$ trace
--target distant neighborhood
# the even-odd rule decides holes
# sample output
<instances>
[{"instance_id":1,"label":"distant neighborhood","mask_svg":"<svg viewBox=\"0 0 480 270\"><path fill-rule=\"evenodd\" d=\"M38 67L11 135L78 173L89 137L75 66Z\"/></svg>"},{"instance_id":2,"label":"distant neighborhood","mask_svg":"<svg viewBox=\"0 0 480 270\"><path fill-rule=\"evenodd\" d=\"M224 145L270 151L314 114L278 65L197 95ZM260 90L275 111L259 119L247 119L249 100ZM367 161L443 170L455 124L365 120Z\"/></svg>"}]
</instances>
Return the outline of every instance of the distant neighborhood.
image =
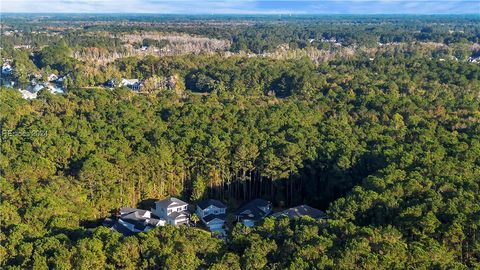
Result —
<instances>
[{"instance_id":1,"label":"distant neighborhood","mask_svg":"<svg viewBox=\"0 0 480 270\"><path fill-rule=\"evenodd\" d=\"M13 76L13 69L9 62L5 62L2 66L1 75L1 85L5 87L10 88L18 87L18 91L22 94L23 99L36 99L38 92L44 89L48 90L51 93L63 94L65 91L64 82L67 76L59 76L53 73L52 73L44 80L40 74L32 74L29 84L22 88L19 84L17 80Z\"/></svg>"},{"instance_id":2,"label":"distant neighborhood","mask_svg":"<svg viewBox=\"0 0 480 270\"><path fill-rule=\"evenodd\" d=\"M62 76L53 73L49 74L45 79L39 74L31 74L29 83L25 86L20 86L18 80L13 76L14 70L9 61L3 63L1 70L0 85L7 88L18 88L19 91L24 99L35 99L40 91L45 89L54 94L64 94L66 90L65 81L69 78L69 74ZM107 80L104 85L106 88L126 87L131 89L132 91L137 92L141 91L144 85L144 81L137 79L127 79L123 78L118 82L114 79Z\"/></svg>"},{"instance_id":3,"label":"distant neighborhood","mask_svg":"<svg viewBox=\"0 0 480 270\"><path fill-rule=\"evenodd\" d=\"M199 226L219 237L226 237L229 229L227 223L228 218L235 223L240 223L247 227L253 227L268 217L276 218L285 217L292 219L306 216L316 219L326 219L327 215L323 212L307 205L301 205L273 213L271 202L263 199L254 199L244 204L234 211L229 215L227 215L227 206L219 200L209 199L199 201L192 210L193 214L189 210L189 204L175 197L169 197L167 199L156 201L153 208L149 210L126 207L122 207L116 212L114 217L106 218L102 225L127 236L142 232L147 232L156 227L168 224L175 226L183 225L190 226Z\"/></svg>"},{"instance_id":4,"label":"distant neighborhood","mask_svg":"<svg viewBox=\"0 0 480 270\"><path fill-rule=\"evenodd\" d=\"M41 90L45 90L55 94L65 94L68 85L72 85L76 77L72 75L72 71L65 72L65 74L55 74L60 72L49 69L42 74L39 72L29 72L23 82L19 83L18 75L15 75L15 60L8 58L2 58L0 63L2 63L0 81L0 85L7 88L16 88L21 94L24 99L35 99ZM137 93L151 91L157 89L175 89L178 79L176 76L173 75L163 78L156 76L146 76L146 78L110 78L105 81L98 81L94 84L88 84L88 87L111 88L126 87ZM443 58L437 58L441 63L448 60L458 62L467 62L480 64L480 54L476 52L463 60L459 60L456 56L448 55ZM336 38L323 39L310 39L306 41L310 44L317 43L317 42L334 44L336 46L342 46ZM383 43L378 42L378 47L393 46L399 46L402 44L397 42ZM13 49L30 49L30 45L16 45ZM138 50L145 51L149 50L148 46L141 46ZM374 61L376 57L368 57L369 61ZM7 31L7 36L13 33ZM265 57L268 53L260 54ZM25 72L24 68L17 69Z\"/></svg>"}]
</instances>

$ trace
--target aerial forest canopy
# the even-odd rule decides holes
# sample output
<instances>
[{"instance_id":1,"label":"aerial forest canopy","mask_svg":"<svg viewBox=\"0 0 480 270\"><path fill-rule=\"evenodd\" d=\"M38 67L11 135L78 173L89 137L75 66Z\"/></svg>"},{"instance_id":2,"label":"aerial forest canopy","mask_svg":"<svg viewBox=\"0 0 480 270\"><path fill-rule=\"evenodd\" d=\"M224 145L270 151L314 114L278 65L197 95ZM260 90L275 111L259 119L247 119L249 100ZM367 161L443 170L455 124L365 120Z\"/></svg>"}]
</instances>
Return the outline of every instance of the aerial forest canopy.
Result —
<instances>
[{"instance_id":1,"label":"aerial forest canopy","mask_svg":"<svg viewBox=\"0 0 480 270\"><path fill-rule=\"evenodd\" d=\"M67 33L49 40L37 37L29 50L12 48L28 37L9 35L4 51L12 57L15 76L26 84L30 82L29 73L56 73L66 75L68 90L63 96L41 91L36 99L26 101L16 89L0 89L0 123L2 131L0 155L0 269L477 269L480 265L480 65L464 60L478 53L478 18L386 18L386 28L358 18L339 18L336 22L358 20L355 24L345 24L332 32L357 33L352 38L356 44L362 35L383 38L381 42L396 42L388 22L397 21L402 43L421 37L443 43L451 41L450 47L427 48L415 41L393 48L358 51L348 57L336 55L318 62L306 55L290 58L258 55L266 50L254 44L267 41L270 27L284 44L281 31L290 37L299 30L298 40L318 39L318 34L301 32L315 22L312 18L299 19L279 28L270 18L252 32L234 23L246 18L224 19L227 31L236 31L239 42L234 38L229 51L163 55L123 55L100 64L75 57L75 52L94 45L75 45L68 20L59 15L54 22L41 18L33 25L16 17L8 18L26 33L46 26L65 27ZM120 206L147 207L152 200L176 196L194 203L205 198L217 198L233 208L252 198L265 198L281 209L305 203L327 212L328 219L266 219L256 227L233 226L227 241L222 241L197 228L167 226L127 237L97 225ZM113 35L100 37L96 52L123 46L112 25L93 22L115 20L107 15L83 24L81 31L109 31ZM102 86L106 80L122 77L144 79L146 91L138 93L124 87L107 88ZM227 34L203 23L194 34L189 26L173 31L224 39ZM136 46L156 46L168 48L180 40L177 36L168 40L142 36L135 39ZM403 35L404 30L414 28L416 19L420 21L418 33ZM170 22L178 19L169 18L165 29L181 27ZM117 31L141 26L124 23ZM140 16L129 20L131 24L148 20ZM455 33L445 30L446 25L456 25ZM235 54L236 47L253 54ZM320 20L318 28L334 26ZM101 48L111 39L111 48ZM200 18L185 18L190 23Z\"/></svg>"}]
</instances>

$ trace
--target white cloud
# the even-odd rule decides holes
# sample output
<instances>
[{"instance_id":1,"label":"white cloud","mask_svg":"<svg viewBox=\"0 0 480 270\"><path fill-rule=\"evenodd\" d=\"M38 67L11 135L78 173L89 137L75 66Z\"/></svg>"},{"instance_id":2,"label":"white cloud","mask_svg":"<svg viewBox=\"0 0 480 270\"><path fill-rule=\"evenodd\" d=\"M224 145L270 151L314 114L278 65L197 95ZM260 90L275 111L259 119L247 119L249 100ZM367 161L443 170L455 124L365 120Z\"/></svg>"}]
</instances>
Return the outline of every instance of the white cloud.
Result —
<instances>
[{"instance_id":1,"label":"white cloud","mask_svg":"<svg viewBox=\"0 0 480 270\"><path fill-rule=\"evenodd\" d=\"M85 0L81 1L61 0L1 0L1 12L32 12L36 13L53 12L100 13L209 13L213 12L220 13L235 13L239 11L243 14L254 10L254 1L208 1L204 2L196 1L174 1L136 0L123 1L105 0Z\"/></svg>"},{"instance_id":2,"label":"white cloud","mask_svg":"<svg viewBox=\"0 0 480 270\"><path fill-rule=\"evenodd\" d=\"M408 13L480 13L480 6L478 0L399 0L327 0L293 1L289 0L279 1L262 0L258 1L248 0L228 0L224 1L214 0L201 1L183 0L94 0L0 0L0 12L61 13L151 13L198 14L208 14L212 13L219 14L256 14L261 13L265 14L290 13Z\"/></svg>"}]
</instances>

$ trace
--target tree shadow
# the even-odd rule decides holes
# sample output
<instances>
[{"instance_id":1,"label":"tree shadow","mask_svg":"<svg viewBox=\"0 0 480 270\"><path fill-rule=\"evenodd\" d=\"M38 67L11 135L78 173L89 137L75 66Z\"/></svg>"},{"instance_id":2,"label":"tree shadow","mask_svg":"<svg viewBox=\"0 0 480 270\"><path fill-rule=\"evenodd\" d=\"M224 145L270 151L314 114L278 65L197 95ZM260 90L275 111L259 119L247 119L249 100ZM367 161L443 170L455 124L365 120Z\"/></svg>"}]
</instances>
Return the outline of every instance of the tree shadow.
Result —
<instances>
[{"instance_id":1,"label":"tree shadow","mask_svg":"<svg viewBox=\"0 0 480 270\"><path fill-rule=\"evenodd\" d=\"M158 198L149 198L141 201L135 206L140 209L149 210L153 208L155 208L155 202L158 201Z\"/></svg>"},{"instance_id":2,"label":"tree shadow","mask_svg":"<svg viewBox=\"0 0 480 270\"><path fill-rule=\"evenodd\" d=\"M99 219L85 220L81 220L80 222L80 226L87 229L95 228L101 225L105 219L106 218L97 218ZM112 215L113 217L113 212Z\"/></svg>"}]
</instances>

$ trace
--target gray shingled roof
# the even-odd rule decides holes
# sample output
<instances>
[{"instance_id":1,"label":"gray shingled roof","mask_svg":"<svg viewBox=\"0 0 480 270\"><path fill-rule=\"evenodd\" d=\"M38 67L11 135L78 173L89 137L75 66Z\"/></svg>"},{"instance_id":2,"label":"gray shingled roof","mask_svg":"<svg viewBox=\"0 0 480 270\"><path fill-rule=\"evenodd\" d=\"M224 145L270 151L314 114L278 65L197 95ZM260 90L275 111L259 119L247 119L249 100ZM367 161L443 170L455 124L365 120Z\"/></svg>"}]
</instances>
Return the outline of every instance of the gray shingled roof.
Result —
<instances>
[{"instance_id":1,"label":"gray shingled roof","mask_svg":"<svg viewBox=\"0 0 480 270\"><path fill-rule=\"evenodd\" d=\"M263 199L254 199L236 210L234 214L238 217L244 219L257 220L261 219L267 215L268 213L259 208L262 208L270 206L270 202L267 201Z\"/></svg>"},{"instance_id":2,"label":"gray shingled roof","mask_svg":"<svg viewBox=\"0 0 480 270\"><path fill-rule=\"evenodd\" d=\"M115 224L109 229L114 230L124 235L125 236L130 236L135 234L135 233L131 231L126 227L120 223L119 222L115 222Z\"/></svg>"},{"instance_id":3,"label":"gray shingled roof","mask_svg":"<svg viewBox=\"0 0 480 270\"><path fill-rule=\"evenodd\" d=\"M146 219L142 216L144 216L147 211L148 210L138 209L134 209L136 210L122 215L121 216L122 219L128 218L133 219Z\"/></svg>"},{"instance_id":4,"label":"gray shingled roof","mask_svg":"<svg viewBox=\"0 0 480 270\"><path fill-rule=\"evenodd\" d=\"M120 212L121 215L123 215L134 212L142 209L131 208L129 207L121 207L119 212Z\"/></svg>"},{"instance_id":5,"label":"gray shingled roof","mask_svg":"<svg viewBox=\"0 0 480 270\"><path fill-rule=\"evenodd\" d=\"M208 223L209 222L215 219L216 218L223 220L225 220L226 216L225 214L220 214L214 215L216 214L210 214L210 215L203 217L203 220Z\"/></svg>"},{"instance_id":6,"label":"gray shingled roof","mask_svg":"<svg viewBox=\"0 0 480 270\"><path fill-rule=\"evenodd\" d=\"M200 201L197 205L203 210L212 205L217 207L220 208L226 208L226 206L220 201L213 199L208 199L206 200Z\"/></svg>"},{"instance_id":7,"label":"gray shingled roof","mask_svg":"<svg viewBox=\"0 0 480 270\"><path fill-rule=\"evenodd\" d=\"M323 211L313 208L307 205L302 205L294 207L284 210L284 211L273 214L274 217L286 216L290 218L300 217L305 216L309 216L315 219L317 219L326 218L327 216Z\"/></svg>"},{"instance_id":8,"label":"gray shingled roof","mask_svg":"<svg viewBox=\"0 0 480 270\"><path fill-rule=\"evenodd\" d=\"M167 215L170 217L176 219L181 216L183 215L188 217L189 215L189 213L185 211L180 211L182 212L173 212Z\"/></svg>"},{"instance_id":9,"label":"gray shingled roof","mask_svg":"<svg viewBox=\"0 0 480 270\"><path fill-rule=\"evenodd\" d=\"M146 228L150 229L154 228L161 219L154 218L154 215L152 213L150 218L144 216L147 210L133 208L127 207L123 207L119 209L121 215L119 220L114 221L109 218L105 219L104 226L110 227L111 229L119 232L126 236L134 234L130 229L125 226L118 221L120 220L127 223L132 224L134 228L140 231L144 231Z\"/></svg>"},{"instance_id":10,"label":"gray shingled roof","mask_svg":"<svg viewBox=\"0 0 480 270\"><path fill-rule=\"evenodd\" d=\"M146 222L146 218L140 218L136 216L133 216L133 212L132 215L124 216L120 218L122 220L131 224L142 224Z\"/></svg>"},{"instance_id":11,"label":"gray shingled roof","mask_svg":"<svg viewBox=\"0 0 480 270\"><path fill-rule=\"evenodd\" d=\"M149 224L135 223L134 226L135 229L141 231L145 231L145 228L149 227L152 228L154 227L147 225Z\"/></svg>"},{"instance_id":12,"label":"gray shingled roof","mask_svg":"<svg viewBox=\"0 0 480 270\"><path fill-rule=\"evenodd\" d=\"M148 219L148 222L147 222L149 225L156 226L156 223L157 225L160 221L160 219L152 218Z\"/></svg>"},{"instance_id":13,"label":"gray shingled roof","mask_svg":"<svg viewBox=\"0 0 480 270\"><path fill-rule=\"evenodd\" d=\"M188 205L188 203L174 197L171 197L169 198L155 202L158 205L162 208L165 208L183 206Z\"/></svg>"}]
</instances>

